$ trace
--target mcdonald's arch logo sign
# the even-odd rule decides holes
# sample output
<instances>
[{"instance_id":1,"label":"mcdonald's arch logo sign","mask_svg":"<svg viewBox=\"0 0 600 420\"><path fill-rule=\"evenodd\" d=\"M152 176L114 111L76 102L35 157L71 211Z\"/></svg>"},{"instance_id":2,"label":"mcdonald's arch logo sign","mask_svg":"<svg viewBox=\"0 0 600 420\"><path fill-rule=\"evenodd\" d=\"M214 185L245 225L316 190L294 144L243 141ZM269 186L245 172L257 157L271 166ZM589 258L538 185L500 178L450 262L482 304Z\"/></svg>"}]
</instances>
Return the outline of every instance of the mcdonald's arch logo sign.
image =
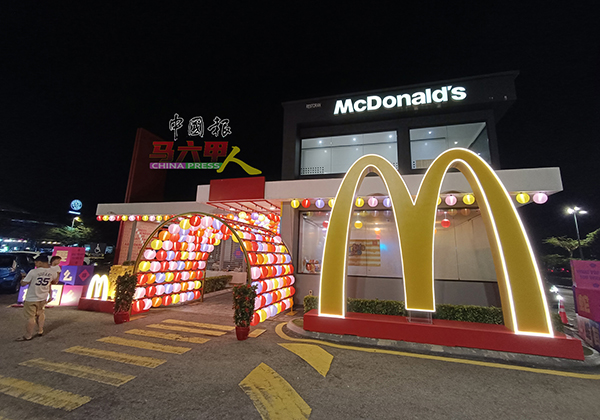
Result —
<instances>
[{"instance_id":1,"label":"mcdonald's arch logo sign","mask_svg":"<svg viewBox=\"0 0 600 420\"><path fill-rule=\"evenodd\" d=\"M88 299L100 299L105 301L108 300L109 286L109 281L107 276L105 275L100 276L96 274L92 278L88 287L86 297Z\"/></svg>"},{"instance_id":2,"label":"mcdonald's arch logo sign","mask_svg":"<svg viewBox=\"0 0 600 420\"><path fill-rule=\"evenodd\" d=\"M366 155L357 160L348 171L339 188L331 213L325 243L320 283L319 316L345 317L346 307L346 263L351 217L353 210L354 197L367 173L372 172L378 173L385 185L391 199L400 247L403 272L405 303L407 310L435 312L434 277L434 230L437 208L437 201L445 175L450 168L457 168L465 176L478 200L492 253L501 297L502 308L506 327L518 334L553 336L552 325L541 278L526 233L512 201L504 186L495 173L484 160L469 150L457 148L445 151L431 164L421 183L417 196L413 199L404 181L390 162L378 155Z\"/></svg>"}]
</instances>

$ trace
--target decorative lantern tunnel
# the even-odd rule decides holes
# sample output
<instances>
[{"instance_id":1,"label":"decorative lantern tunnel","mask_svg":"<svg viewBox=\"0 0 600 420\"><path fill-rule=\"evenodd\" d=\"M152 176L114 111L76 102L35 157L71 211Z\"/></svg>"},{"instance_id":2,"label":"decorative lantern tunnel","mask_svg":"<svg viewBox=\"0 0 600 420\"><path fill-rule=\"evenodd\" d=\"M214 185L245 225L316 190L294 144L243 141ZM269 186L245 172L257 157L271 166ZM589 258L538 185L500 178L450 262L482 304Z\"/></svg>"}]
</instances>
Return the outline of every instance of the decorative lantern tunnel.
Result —
<instances>
[{"instance_id":1,"label":"decorative lantern tunnel","mask_svg":"<svg viewBox=\"0 0 600 420\"><path fill-rule=\"evenodd\" d=\"M292 307L295 281L291 255L278 233L262 227L243 222L232 215L225 216L195 212L176 215L161 223L145 242L136 260L135 268L138 280L132 308L133 313L148 311L152 307L166 306L199 300L203 301L206 264L210 254L221 241L231 238L240 245L247 265L247 283L257 286L257 296L255 300L255 311L251 325L255 325L283 311Z\"/></svg>"}]
</instances>

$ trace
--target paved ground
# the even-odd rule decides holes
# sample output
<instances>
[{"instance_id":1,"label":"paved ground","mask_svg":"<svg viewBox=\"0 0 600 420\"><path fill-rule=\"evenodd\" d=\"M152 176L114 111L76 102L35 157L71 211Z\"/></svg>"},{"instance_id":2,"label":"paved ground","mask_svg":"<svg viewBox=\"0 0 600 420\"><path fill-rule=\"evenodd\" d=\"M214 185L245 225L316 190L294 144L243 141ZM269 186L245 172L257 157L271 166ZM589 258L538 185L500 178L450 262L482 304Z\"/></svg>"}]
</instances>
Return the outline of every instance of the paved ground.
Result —
<instances>
[{"instance_id":1,"label":"paved ground","mask_svg":"<svg viewBox=\"0 0 600 420\"><path fill-rule=\"evenodd\" d=\"M257 337L238 342L234 332L220 330L233 324L229 295L210 297L204 303L153 311L147 316L122 325L115 325L111 315L64 308L48 309L47 335L25 343L11 341L23 332L22 309L8 308L15 296L0 294L0 333L5 339L0 344L0 419L230 419L293 418L332 419L367 418L445 419L449 418L472 419L504 418L513 419L598 419L600 410L600 369L590 370L598 379L557 376L551 372L516 370L466 363L462 360L438 360L410 355L372 353L369 348L333 347L324 343L293 341L294 335L281 325L291 319L284 314L259 326L267 330ZM143 348L132 347L128 340L144 341ZM162 338L146 336L158 334L171 334ZM145 336L130 334L132 329Z\"/></svg>"}]
</instances>

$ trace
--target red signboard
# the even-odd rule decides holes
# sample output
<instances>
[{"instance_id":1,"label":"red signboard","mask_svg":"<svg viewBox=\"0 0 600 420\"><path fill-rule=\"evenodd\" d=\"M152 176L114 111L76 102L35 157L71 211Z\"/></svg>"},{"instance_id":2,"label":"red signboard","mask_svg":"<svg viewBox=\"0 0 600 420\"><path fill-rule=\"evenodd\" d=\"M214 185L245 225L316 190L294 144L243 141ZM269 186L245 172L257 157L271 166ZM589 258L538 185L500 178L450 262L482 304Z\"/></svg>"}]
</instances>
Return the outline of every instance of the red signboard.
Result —
<instances>
[{"instance_id":1,"label":"red signboard","mask_svg":"<svg viewBox=\"0 0 600 420\"><path fill-rule=\"evenodd\" d=\"M209 202L243 201L258 200L264 199L265 183L265 177L249 177L245 178L219 179L210 180Z\"/></svg>"}]
</instances>

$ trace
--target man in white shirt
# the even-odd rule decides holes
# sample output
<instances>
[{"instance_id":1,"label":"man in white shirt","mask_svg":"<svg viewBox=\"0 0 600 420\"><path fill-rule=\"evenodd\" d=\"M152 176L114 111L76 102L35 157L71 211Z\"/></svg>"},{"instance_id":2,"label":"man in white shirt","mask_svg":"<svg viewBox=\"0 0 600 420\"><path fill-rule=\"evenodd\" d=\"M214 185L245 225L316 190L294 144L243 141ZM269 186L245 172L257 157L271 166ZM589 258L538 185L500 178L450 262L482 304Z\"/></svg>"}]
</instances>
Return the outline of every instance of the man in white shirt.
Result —
<instances>
[{"instance_id":1,"label":"man in white shirt","mask_svg":"<svg viewBox=\"0 0 600 420\"><path fill-rule=\"evenodd\" d=\"M48 259L46 256L38 256L35 260L35 269L31 270L21 282L21 286L29 285L24 302L25 315L27 319L26 332L24 336L18 338L17 341L28 341L32 339L34 334L34 330L37 324L38 330L38 336L42 336L45 319L45 306L52 284L58 283L59 277L55 272L49 268Z\"/></svg>"}]
</instances>

